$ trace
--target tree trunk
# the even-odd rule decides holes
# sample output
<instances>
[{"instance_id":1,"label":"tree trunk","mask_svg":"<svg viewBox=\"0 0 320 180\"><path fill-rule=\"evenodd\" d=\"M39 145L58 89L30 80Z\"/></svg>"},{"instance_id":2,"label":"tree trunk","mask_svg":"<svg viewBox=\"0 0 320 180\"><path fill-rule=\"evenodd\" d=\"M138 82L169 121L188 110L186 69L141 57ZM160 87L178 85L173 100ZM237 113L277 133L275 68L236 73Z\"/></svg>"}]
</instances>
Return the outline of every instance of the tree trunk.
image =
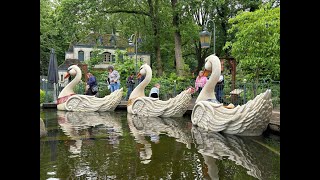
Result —
<instances>
[{"instance_id":1,"label":"tree trunk","mask_svg":"<svg viewBox=\"0 0 320 180\"><path fill-rule=\"evenodd\" d=\"M148 0L148 3L150 11L150 15L155 38L154 43L154 48L156 56L156 60L157 64L156 63L157 69L157 75L160 76L163 74L162 62L161 59L160 42L159 25L159 4L159 0L155 0L155 4L153 6L152 0Z\"/></svg>"},{"instance_id":2,"label":"tree trunk","mask_svg":"<svg viewBox=\"0 0 320 180\"><path fill-rule=\"evenodd\" d=\"M200 41L196 41L195 44L196 57L197 59L198 64L195 74L197 76L199 71L201 70L204 65L204 59L202 55L201 57L201 52L202 50Z\"/></svg>"},{"instance_id":3,"label":"tree trunk","mask_svg":"<svg viewBox=\"0 0 320 180\"><path fill-rule=\"evenodd\" d=\"M183 76L184 72L184 61L182 57L181 46L181 36L180 32L175 32L174 36L175 38L175 54L176 64L176 68L178 75L179 76Z\"/></svg>"},{"instance_id":4,"label":"tree trunk","mask_svg":"<svg viewBox=\"0 0 320 180\"><path fill-rule=\"evenodd\" d=\"M175 46L175 53L176 69L178 76L183 76L184 70L184 60L182 59L181 42L181 36L179 26L179 16L177 12L176 14L176 5L178 0L171 0L172 8L173 12L173 16L172 23L175 30L174 34Z\"/></svg>"},{"instance_id":5,"label":"tree trunk","mask_svg":"<svg viewBox=\"0 0 320 180\"><path fill-rule=\"evenodd\" d=\"M155 43L156 58L157 66L157 74L158 76L162 76L163 75L163 71L161 57L160 44L159 39L158 37Z\"/></svg>"}]
</instances>

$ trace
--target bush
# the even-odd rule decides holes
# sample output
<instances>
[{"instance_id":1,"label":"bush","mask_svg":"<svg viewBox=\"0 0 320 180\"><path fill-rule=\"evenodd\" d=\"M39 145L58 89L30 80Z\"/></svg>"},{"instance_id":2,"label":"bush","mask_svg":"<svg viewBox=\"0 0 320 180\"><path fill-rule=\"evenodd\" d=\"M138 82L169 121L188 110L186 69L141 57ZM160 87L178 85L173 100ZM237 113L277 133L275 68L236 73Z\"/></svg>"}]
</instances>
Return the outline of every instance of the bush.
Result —
<instances>
[{"instance_id":1,"label":"bush","mask_svg":"<svg viewBox=\"0 0 320 180\"><path fill-rule=\"evenodd\" d=\"M44 103L45 99L45 92L44 91L40 89L40 104L43 103Z\"/></svg>"}]
</instances>

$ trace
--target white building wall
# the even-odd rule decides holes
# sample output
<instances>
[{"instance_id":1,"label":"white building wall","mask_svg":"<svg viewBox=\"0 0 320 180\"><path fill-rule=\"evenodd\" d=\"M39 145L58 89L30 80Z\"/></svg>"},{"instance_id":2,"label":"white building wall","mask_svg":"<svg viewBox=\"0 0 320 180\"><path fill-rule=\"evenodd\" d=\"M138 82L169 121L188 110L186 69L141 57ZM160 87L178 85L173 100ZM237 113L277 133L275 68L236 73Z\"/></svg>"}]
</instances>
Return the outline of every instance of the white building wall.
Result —
<instances>
[{"instance_id":1,"label":"white building wall","mask_svg":"<svg viewBox=\"0 0 320 180\"><path fill-rule=\"evenodd\" d=\"M66 52L65 55L65 59L74 59L74 55L73 52Z\"/></svg>"},{"instance_id":2,"label":"white building wall","mask_svg":"<svg viewBox=\"0 0 320 180\"><path fill-rule=\"evenodd\" d=\"M91 59L90 58L90 53L92 50L92 48L85 48L84 51L84 61Z\"/></svg>"},{"instance_id":3,"label":"white building wall","mask_svg":"<svg viewBox=\"0 0 320 180\"><path fill-rule=\"evenodd\" d=\"M151 66L150 61L150 55L141 55L141 57L145 63L146 63L150 66Z\"/></svg>"},{"instance_id":4,"label":"white building wall","mask_svg":"<svg viewBox=\"0 0 320 180\"><path fill-rule=\"evenodd\" d=\"M59 70L58 73L59 78L59 82L58 82L60 86L65 87L68 83L68 79L69 78L65 79L64 78L67 73L67 71L65 71Z\"/></svg>"},{"instance_id":5,"label":"white building wall","mask_svg":"<svg viewBox=\"0 0 320 180\"><path fill-rule=\"evenodd\" d=\"M90 58L90 52L94 50L94 48L86 47L74 47L73 50L73 54L68 52L66 52L66 56L65 54L66 59L78 59L78 52L82 50L83 52L84 50L84 61L88 61ZM139 54L137 55L137 59L139 62L141 57L143 61L143 62L148 64L149 66L150 64L150 55L148 54ZM111 56L115 54L116 49L103 49L102 53L106 52L111 53ZM106 64L105 62L99 65L96 65L96 68L106 68L108 64ZM135 59L135 55L130 55L131 58Z\"/></svg>"},{"instance_id":6,"label":"white building wall","mask_svg":"<svg viewBox=\"0 0 320 180\"><path fill-rule=\"evenodd\" d=\"M90 52L94 50L93 48L79 47L74 47L74 51L73 56L74 59L78 59L78 52L82 50L83 52L84 50L84 61L86 61L90 59ZM114 49L103 49L102 53L107 52L111 53L111 55L114 55L116 50Z\"/></svg>"},{"instance_id":7,"label":"white building wall","mask_svg":"<svg viewBox=\"0 0 320 180\"><path fill-rule=\"evenodd\" d=\"M84 61L88 60L89 58L90 60L90 53L92 50L92 48L77 47L74 47L74 59L79 59L78 57L78 53L79 51L83 51L84 53Z\"/></svg>"},{"instance_id":8,"label":"white building wall","mask_svg":"<svg viewBox=\"0 0 320 180\"><path fill-rule=\"evenodd\" d=\"M140 61L141 58L145 64L146 62L149 66L150 64L150 55L139 55L138 53L137 57L137 61ZM133 54L134 55L130 55L129 57L135 60L136 56Z\"/></svg>"}]
</instances>

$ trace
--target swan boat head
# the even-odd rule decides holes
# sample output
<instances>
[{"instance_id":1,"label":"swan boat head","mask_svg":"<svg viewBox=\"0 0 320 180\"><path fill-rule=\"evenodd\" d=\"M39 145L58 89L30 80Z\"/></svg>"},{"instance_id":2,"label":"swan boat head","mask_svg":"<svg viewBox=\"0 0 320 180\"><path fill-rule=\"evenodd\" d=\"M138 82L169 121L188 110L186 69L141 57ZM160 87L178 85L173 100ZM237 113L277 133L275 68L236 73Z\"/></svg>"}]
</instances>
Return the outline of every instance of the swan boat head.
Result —
<instances>
[{"instance_id":1,"label":"swan boat head","mask_svg":"<svg viewBox=\"0 0 320 180\"><path fill-rule=\"evenodd\" d=\"M60 93L57 100L57 109L60 110L65 110L64 103L69 97L75 95L75 93L73 90L76 85L80 82L82 76L81 69L76 65L71 65L67 70L67 72L64 78L65 79L67 79L70 75L75 77L71 82L66 85Z\"/></svg>"},{"instance_id":2,"label":"swan boat head","mask_svg":"<svg viewBox=\"0 0 320 180\"><path fill-rule=\"evenodd\" d=\"M136 98L137 99L139 97L145 97L145 88L150 82L152 78L152 71L151 67L147 64L146 63L141 66L137 75L137 77L145 76L143 77L145 77L143 81L135 88L134 89L130 95L129 98L127 105L127 109L128 113L132 113L132 105Z\"/></svg>"},{"instance_id":3,"label":"swan boat head","mask_svg":"<svg viewBox=\"0 0 320 180\"><path fill-rule=\"evenodd\" d=\"M81 72L80 68L76 65L72 65L67 69L67 73L64 78L68 78L71 74L71 76L76 76L78 72Z\"/></svg>"},{"instance_id":4,"label":"swan boat head","mask_svg":"<svg viewBox=\"0 0 320 180\"><path fill-rule=\"evenodd\" d=\"M208 81L203 88L198 97L196 101L196 103L200 101L205 101L209 99L216 99L214 91L214 89L219 79L219 77L221 74L221 65L220 60L215 54L208 56L205 60L205 62L204 75L207 76L209 72L211 75Z\"/></svg>"}]
</instances>

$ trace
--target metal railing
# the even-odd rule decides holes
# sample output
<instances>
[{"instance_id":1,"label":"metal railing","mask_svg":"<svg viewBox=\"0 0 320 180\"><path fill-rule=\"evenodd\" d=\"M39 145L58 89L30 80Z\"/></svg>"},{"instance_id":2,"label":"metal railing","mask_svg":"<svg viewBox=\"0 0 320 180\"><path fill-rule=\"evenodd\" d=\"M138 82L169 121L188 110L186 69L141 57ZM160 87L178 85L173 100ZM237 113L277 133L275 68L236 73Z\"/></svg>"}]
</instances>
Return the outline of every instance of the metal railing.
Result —
<instances>
[{"instance_id":1,"label":"metal railing","mask_svg":"<svg viewBox=\"0 0 320 180\"><path fill-rule=\"evenodd\" d=\"M215 89L216 91L220 90L221 94L220 98L216 93L216 96L218 101L225 104L233 103L235 105L242 105L251 100L259 94L266 91L267 89L271 89L272 95L272 99L273 107L280 107L280 81L274 81L270 80L257 83L253 82L236 82L235 85L236 92L233 94L230 93L233 91L232 86L232 82L228 81L225 81L224 85L217 85ZM170 98L174 97L184 90L191 86L194 87L195 80L188 80L180 81L176 80L172 81L172 82L166 79L163 79L158 82L161 84L160 93L160 100L167 100ZM45 102L52 102L53 98L53 85L45 81L40 81L40 89L46 92ZM75 87L74 92L77 94L85 94L85 83L81 82ZM148 96L153 84L151 83L145 88L145 94ZM99 83L99 91L107 88L107 86L103 86L103 83ZM58 84L58 94L65 87ZM192 95L194 99L197 98L198 94L197 92ZM121 83L122 87L125 83Z\"/></svg>"},{"instance_id":2,"label":"metal railing","mask_svg":"<svg viewBox=\"0 0 320 180\"><path fill-rule=\"evenodd\" d=\"M216 97L219 102L226 104L232 103L235 105L242 105L255 98L259 94L264 92L268 89L271 89L273 107L280 107L280 81L265 81L257 83L253 82L235 82L235 91L232 87L232 82L226 82L222 85L217 84L215 88ZM160 99L164 100L168 100L170 98L174 97L182 91L186 89L190 86L194 87L195 80L184 81L184 82L179 81L175 81L171 82L165 80L158 82L161 84L160 93ZM146 94L147 96L152 86L150 83L146 88ZM194 99L197 98L199 93L197 92L192 95ZM218 95L216 91L220 91L220 96Z\"/></svg>"},{"instance_id":3,"label":"metal railing","mask_svg":"<svg viewBox=\"0 0 320 180\"><path fill-rule=\"evenodd\" d=\"M53 101L54 99L54 88L53 84L48 82L49 81L43 80L45 81L40 81L40 89L44 91L45 93L45 98L44 103L48 103ZM85 83L81 82L74 88L74 92L77 94L85 94ZM58 83L56 86L57 88L57 97L59 94L65 86L62 85Z\"/></svg>"},{"instance_id":4,"label":"metal railing","mask_svg":"<svg viewBox=\"0 0 320 180\"><path fill-rule=\"evenodd\" d=\"M235 85L235 90L231 89L232 82L227 82L222 86L217 85L216 89L217 88L222 91L222 99L218 101L225 103L224 104L234 103L232 104L236 105L242 105L255 98L259 94L264 92L268 89L270 89L272 98L273 107L279 107L280 105L280 81L267 81L269 82L263 81L265 82L254 83L256 82L236 82Z\"/></svg>"}]
</instances>

